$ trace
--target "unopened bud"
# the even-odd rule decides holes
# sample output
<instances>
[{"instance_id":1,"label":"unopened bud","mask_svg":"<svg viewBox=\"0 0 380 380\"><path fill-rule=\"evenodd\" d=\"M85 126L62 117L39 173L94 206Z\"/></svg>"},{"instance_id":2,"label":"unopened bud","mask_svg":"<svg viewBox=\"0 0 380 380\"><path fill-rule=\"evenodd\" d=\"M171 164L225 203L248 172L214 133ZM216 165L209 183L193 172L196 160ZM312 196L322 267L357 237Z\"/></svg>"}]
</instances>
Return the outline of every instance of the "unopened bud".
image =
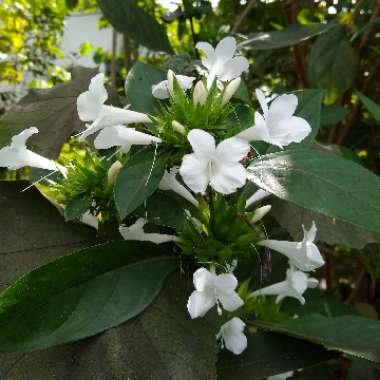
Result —
<instances>
[{"instance_id":1,"label":"unopened bud","mask_svg":"<svg viewBox=\"0 0 380 380\"><path fill-rule=\"evenodd\" d=\"M173 97L174 95L174 81L175 75L173 71L169 69L167 75L167 86L169 94Z\"/></svg>"},{"instance_id":2,"label":"unopened bud","mask_svg":"<svg viewBox=\"0 0 380 380\"><path fill-rule=\"evenodd\" d=\"M122 165L120 161L115 161L111 166L108 171L108 182L109 184L113 184L116 180L116 178L119 172L123 165Z\"/></svg>"},{"instance_id":3,"label":"unopened bud","mask_svg":"<svg viewBox=\"0 0 380 380\"><path fill-rule=\"evenodd\" d=\"M180 123L174 120L173 122L172 120L172 124L173 130L180 134L185 135L186 135L187 131L186 133L186 128Z\"/></svg>"},{"instance_id":4,"label":"unopened bud","mask_svg":"<svg viewBox=\"0 0 380 380\"><path fill-rule=\"evenodd\" d=\"M271 210L272 206L270 205L266 205L256 209L252 218L251 221L252 224L257 222L260 220Z\"/></svg>"},{"instance_id":5,"label":"unopened bud","mask_svg":"<svg viewBox=\"0 0 380 380\"><path fill-rule=\"evenodd\" d=\"M194 88L193 95L193 101L195 105L199 104L202 105L205 103L208 95L207 89L202 81L198 81L195 86Z\"/></svg>"},{"instance_id":6,"label":"unopened bud","mask_svg":"<svg viewBox=\"0 0 380 380\"><path fill-rule=\"evenodd\" d=\"M222 97L222 105L224 105L228 103L232 97L236 92L239 87L241 82L241 78L239 77L230 82L226 87Z\"/></svg>"}]
</instances>

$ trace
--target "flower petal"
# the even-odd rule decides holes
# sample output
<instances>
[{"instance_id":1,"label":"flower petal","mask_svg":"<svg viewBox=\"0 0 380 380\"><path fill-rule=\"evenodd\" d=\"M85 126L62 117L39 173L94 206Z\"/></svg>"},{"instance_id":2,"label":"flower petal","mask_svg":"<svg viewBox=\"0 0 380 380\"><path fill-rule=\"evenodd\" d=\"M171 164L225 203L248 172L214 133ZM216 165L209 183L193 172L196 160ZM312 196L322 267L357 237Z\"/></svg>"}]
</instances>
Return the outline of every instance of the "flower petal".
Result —
<instances>
[{"instance_id":1,"label":"flower petal","mask_svg":"<svg viewBox=\"0 0 380 380\"><path fill-rule=\"evenodd\" d=\"M205 268L198 268L193 274L193 283L196 290L200 291L204 291L207 289L214 289L214 285L216 277L217 276L213 273L212 273Z\"/></svg>"},{"instance_id":2,"label":"flower petal","mask_svg":"<svg viewBox=\"0 0 380 380\"><path fill-rule=\"evenodd\" d=\"M221 61L225 62L229 60L234 56L236 49L236 42L235 38L229 36L222 39L217 45L215 49L215 53L217 61Z\"/></svg>"},{"instance_id":3,"label":"flower petal","mask_svg":"<svg viewBox=\"0 0 380 380\"><path fill-rule=\"evenodd\" d=\"M271 124L273 123L277 123L283 120L291 117L294 113L297 107L298 103L298 99L296 95L292 94L284 94L275 98L271 103L269 107L268 118L267 122Z\"/></svg>"},{"instance_id":4,"label":"flower petal","mask_svg":"<svg viewBox=\"0 0 380 380\"><path fill-rule=\"evenodd\" d=\"M202 58L202 63L207 69L211 70L211 69L215 62L216 57L214 49L209 43L205 42L199 42L195 45L196 49L200 50L205 54Z\"/></svg>"},{"instance_id":5,"label":"flower petal","mask_svg":"<svg viewBox=\"0 0 380 380\"><path fill-rule=\"evenodd\" d=\"M281 121L276 124L269 124L269 133L274 145L285 146L289 145L291 143L300 143L303 139L309 135L312 129L308 122L302 118L293 116L293 117L286 119Z\"/></svg>"},{"instance_id":6,"label":"flower petal","mask_svg":"<svg viewBox=\"0 0 380 380\"><path fill-rule=\"evenodd\" d=\"M245 323L238 317L234 317L228 322L223 325L220 330L218 336L222 338L225 348L237 355L241 354L245 350L247 346L247 339L243 332L245 327Z\"/></svg>"},{"instance_id":7,"label":"flower petal","mask_svg":"<svg viewBox=\"0 0 380 380\"><path fill-rule=\"evenodd\" d=\"M38 168L55 171L57 170L57 167L54 161L46 158L42 156L27 149L24 150L22 154L24 154L22 158L24 162L24 166L28 166Z\"/></svg>"},{"instance_id":8,"label":"flower petal","mask_svg":"<svg viewBox=\"0 0 380 380\"><path fill-rule=\"evenodd\" d=\"M209 181L208 161L198 159L194 154L188 154L183 157L183 160L179 171L182 178L185 183L193 192L198 193L203 193L206 191Z\"/></svg>"},{"instance_id":9,"label":"flower petal","mask_svg":"<svg viewBox=\"0 0 380 380\"><path fill-rule=\"evenodd\" d=\"M195 154L199 159L203 159L210 160L213 156L215 152L215 142L214 137L210 134L202 130L198 129L192 129L187 136L190 143Z\"/></svg>"},{"instance_id":10,"label":"flower petal","mask_svg":"<svg viewBox=\"0 0 380 380\"><path fill-rule=\"evenodd\" d=\"M234 164L227 164L216 162L214 162L211 173L210 178L210 185L218 192L224 194L230 194L234 192L245 184L246 180L246 170L240 163Z\"/></svg>"},{"instance_id":11,"label":"flower petal","mask_svg":"<svg viewBox=\"0 0 380 380\"><path fill-rule=\"evenodd\" d=\"M316 238L317 228L315 223L313 220L312 225L309 230L306 230L303 224L302 227L304 233L304 236L303 241L306 242L314 242L315 238Z\"/></svg>"},{"instance_id":12,"label":"flower petal","mask_svg":"<svg viewBox=\"0 0 380 380\"><path fill-rule=\"evenodd\" d=\"M233 291L235 290L238 284L238 282L235 276L231 273L225 273L218 275L215 280L215 285L217 293L219 290L224 292L228 292Z\"/></svg>"},{"instance_id":13,"label":"flower petal","mask_svg":"<svg viewBox=\"0 0 380 380\"><path fill-rule=\"evenodd\" d=\"M176 78L180 86L183 90L187 90L191 88L195 79L196 79L195 77L191 77L182 75L176 75Z\"/></svg>"},{"instance_id":14,"label":"flower petal","mask_svg":"<svg viewBox=\"0 0 380 380\"><path fill-rule=\"evenodd\" d=\"M215 304L215 298L211 292L207 292L193 291L188 300L187 307L189 313L192 319L204 316Z\"/></svg>"},{"instance_id":15,"label":"flower petal","mask_svg":"<svg viewBox=\"0 0 380 380\"><path fill-rule=\"evenodd\" d=\"M217 145L216 152L216 159L221 162L230 163L234 163L238 162L248 155L247 154L250 150L250 145L242 139L232 137L224 140Z\"/></svg>"},{"instance_id":16,"label":"flower petal","mask_svg":"<svg viewBox=\"0 0 380 380\"><path fill-rule=\"evenodd\" d=\"M161 99L165 99L169 98L168 83L168 82L169 81L165 80L160 82L159 83L152 86L152 95L156 98Z\"/></svg>"},{"instance_id":17,"label":"flower petal","mask_svg":"<svg viewBox=\"0 0 380 380\"><path fill-rule=\"evenodd\" d=\"M100 126L104 127L117 125L121 124L144 123L150 123L152 122L146 114L125 109L111 106L107 105L103 105L101 111L101 115L102 119L100 123Z\"/></svg>"},{"instance_id":18,"label":"flower petal","mask_svg":"<svg viewBox=\"0 0 380 380\"><path fill-rule=\"evenodd\" d=\"M244 57L242 56L238 56L233 58L232 58L225 62L225 63L218 72L219 79L222 81L230 81L242 75L242 73L248 70L249 66L248 60Z\"/></svg>"},{"instance_id":19,"label":"flower petal","mask_svg":"<svg viewBox=\"0 0 380 380\"><path fill-rule=\"evenodd\" d=\"M257 99L261 107L264 114L264 117L266 117L268 113L269 109L268 108L268 104L266 98L264 94L260 89L256 89L256 91L255 91ZM256 113L257 115L257 112Z\"/></svg>"},{"instance_id":20,"label":"flower petal","mask_svg":"<svg viewBox=\"0 0 380 380\"><path fill-rule=\"evenodd\" d=\"M228 311L232 311L236 310L241 307L244 303L244 302L235 291L231 293L218 293L217 297L221 303L224 309Z\"/></svg>"},{"instance_id":21,"label":"flower petal","mask_svg":"<svg viewBox=\"0 0 380 380\"><path fill-rule=\"evenodd\" d=\"M315 244L311 243L306 243L306 254L308 259L317 267L323 266L325 263L325 262L318 248Z\"/></svg>"},{"instance_id":22,"label":"flower petal","mask_svg":"<svg viewBox=\"0 0 380 380\"><path fill-rule=\"evenodd\" d=\"M98 102L102 104L107 100L108 96L107 90L106 89L104 85L104 75L103 73L99 73L94 77L92 78L89 86L89 90L92 95L96 98Z\"/></svg>"},{"instance_id":23,"label":"flower petal","mask_svg":"<svg viewBox=\"0 0 380 380\"><path fill-rule=\"evenodd\" d=\"M18 134L13 136L11 140L11 147L14 148L25 148L26 146L26 141L34 134L36 134L40 131L35 127L31 127L24 130Z\"/></svg>"}]
</instances>

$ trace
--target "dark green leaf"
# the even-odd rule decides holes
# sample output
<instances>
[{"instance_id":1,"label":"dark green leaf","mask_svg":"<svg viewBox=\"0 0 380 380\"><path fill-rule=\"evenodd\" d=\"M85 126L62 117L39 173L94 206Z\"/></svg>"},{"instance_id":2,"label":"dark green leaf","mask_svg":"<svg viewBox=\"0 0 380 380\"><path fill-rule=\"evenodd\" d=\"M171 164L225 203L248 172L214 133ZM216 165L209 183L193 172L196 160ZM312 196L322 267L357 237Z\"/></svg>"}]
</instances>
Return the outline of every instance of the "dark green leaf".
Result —
<instances>
[{"instance_id":1,"label":"dark green leaf","mask_svg":"<svg viewBox=\"0 0 380 380\"><path fill-rule=\"evenodd\" d=\"M85 338L120 324L137 315L148 306L157 295L166 276L175 269L177 262L176 258L168 255L168 251L154 244L138 242L115 242L89 248L61 258L37 269L24 276L7 288L0 296L0 352L31 351Z\"/></svg>"},{"instance_id":2,"label":"dark green leaf","mask_svg":"<svg viewBox=\"0 0 380 380\"><path fill-rule=\"evenodd\" d=\"M301 225L310 226L314 220L318 228L317 237L317 241L326 243L330 245L334 245L338 244L358 249L362 249L366 244L374 242L380 242L380 233L371 232L354 226L354 225L337 220L319 213L296 205L289 202L285 202L279 199L276 199L271 202L272 208L271 213L277 221L280 224L286 229L295 241L301 241L303 236Z\"/></svg>"},{"instance_id":3,"label":"dark green leaf","mask_svg":"<svg viewBox=\"0 0 380 380\"><path fill-rule=\"evenodd\" d=\"M325 89L340 94L349 88L352 84L355 78L357 69L357 58L354 50L351 46L344 32L340 26L332 29L325 34L319 37L312 47L309 59L309 77L313 86Z\"/></svg>"},{"instance_id":4,"label":"dark green leaf","mask_svg":"<svg viewBox=\"0 0 380 380\"><path fill-rule=\"evenodd\" d=\"M0 238L1 242L0 253L0 291L19 276L31 269L74 250L94 244L95 238L94 230L86 226L72 223L65 223L63 218L54 206L43 197L35 188L31 188L24 192L20 192L28 186L28 182L0 182Z\"/></svg>"},{"instance_id":5,"label":"dark green leaf","mask_svg":"<svg viewBox=\"0 0 380 380\"><path fill-rule=\"evenodd\" d=\"M66 207L64 211L64 216L66 221L77 220L79 220L84 213L90 209L91 205L91 199L87 198L79 197L74 199L66 206Z\"/></svg>"},{"instance_id":6,"label":"dark green leaf","mask_svg":"<svg viewBox=\"0 0 380 380\"><path fill-rule=\"evenodd\" d=\"M362 93L358 91L356 91L356 93L359 97L368 111L372 114L375 119L376 120L380 122L380 105L375 102L366 96Z\"/></svg>"},{"instance_id":7,"label":"dark green leaf","mask_svg":"<svg viewBox=\"0 0 380 380\"><path fill-rule=\"evenodd\" d=\"M165 170L165 162L157 156L154 148L147 148L135 154L131 158L120 171L117 177L114 190L114 196L117 209L122 220L143 203L156 190Z\"/></svg>"},{"instance_id":8,"label":"dark green leaf","mask_svg":"<svg viewBox=\"0 0 380 380\"><path fill-rule=\"evenodd\" d=\"M150 49L171 53L172 49L166 33L166 28L157 22L155 18L140 7L137 0L125 0L121 1L115 0L96 0L105 18L109 20L113 27L120 33L126 33L139 44L143 45Z\"/></svg>"},{"instance_id":9,"label":"dark green leaf","mask_svg":"<svg viewBox=\"0 0 380 380\"><path fill-rule=\"evenodd\" d=\"M218 379L223 380L259 380L270 376L305 367L331 359L335 355L325 350L317 345L272 333L257 332L248 334L248 348L241 355L236 356L225 350L220 352L218 362Z\"/></svg>"},{"instance_id":10,"label":"dark green leaf","mask_svg":"<svg viewBox=\"0 0 380 380\"><path fill-rule=\"evenodd\" d=\"M24 353L0 354L0 378L5 380L36 379L96 379L102 380L151 379L170 379L175 380L216 379L215 367L217 346L215 339L216 329L214 320L209 313L206 317L191 320L184 305L193 287L182 278L174 276L166 281L163 289L157 298L142 314L123 324L91 338L77 342L36 352Z\"/></svg>"},{"instance_id":11,"label":"dark green leaf","mask_svg":"<svg viewBox=\"0 0 380 380\"><path fill-rule=\"evenodd\" d=\"M241 43L238 47L250 48L259 50L276 49L291 46L305 41L313 37L324 33L330 29L334 24L318 24L312 25L292 25L281 30L257 33L250 36L249 39Z\"/></svg>"},{"instance_id":12,"label":"dark green leaf","mask_svg":"<svg viewBox=\"0 0 380 380\"><path fill-rule=\"evenodd\" d=\"M238 99L242 101L247 104L252 104L252 102L249 90L246 83L243 81L242 80L237 90L233 96L233 98Z\"/></svg>"},{"instance_id":13,"label":"dark green leaf","mask_svg":"<svg viewBox=\"0 0 380 380\"><path fill-rule=\"evenodd\" d=\"M291 319L281 323L261 322L257 321L254 324L262 328L309 341L318 344L322 345L329 350L335 350L346 354L376 362L380 362L380 322L356 316L343 316L332 318L328 318L318 315L310 315L296 319Z\"/></svg>"},{"instance_id":14,"label":"dark green leaf","mask_svg":"<svg viewBox=\"0 0 380 380\"><path fill-rule=\"evenodd\" d=\"M380 232L380 205L379 201L380 193L380 178L362 167L352 162L334 155L323 153L313 150L292 150L266 155L254 160L248 170L248 178L258 186L272 193L278 197L327 216L338 219L370 231Z\"/></svg>"},{"instance_id":15,"label":"dark green leaf","mask_svg":"<svg viewBox=\"0 0 380 380\"><path fill-rule=\"evenodd\" d=\"M341 106L337 105L328 105L330 106L323 107L321 111L321 126L327 126L339 123L345 119L349 111L345 108Z\"/></svg>"},{"instance_id":16,"label":"dark green leaf","mask_svg":"<svg viewBox=\"0 0 380 380\"><path fill-rule=\"evenodd\" d=\"M152 86L166 79L166 75L164 71L154 66L145 63L137 62L128 74L125 84L125 90L128 101L131 105L133 110L136 111L146 113L152 115L156 115L157 101L152 94Z\"/></svg>"},{"instance_id":17,"label":"dark green leaf","mask_svg":"<svg viewBox=\"0 0 380 380\"><path fill-rule=\"evenodd\" d=\"M84 125L79 119L77 115L76 101L79 94L87 90L91 79L97 72L97 70L78 67L72 72L72 79L69 83L61 84L47 90L33 90L27 95L9 112L4 115L0 120L0 147L9 144L12 136L31 126L35 126L39 129L39 133L30 138L30 147L33 147L36 152L50 158L56 158L59 154L62 146L69 138L72 133L84 129Z\"/></svg>"}]
</instances>

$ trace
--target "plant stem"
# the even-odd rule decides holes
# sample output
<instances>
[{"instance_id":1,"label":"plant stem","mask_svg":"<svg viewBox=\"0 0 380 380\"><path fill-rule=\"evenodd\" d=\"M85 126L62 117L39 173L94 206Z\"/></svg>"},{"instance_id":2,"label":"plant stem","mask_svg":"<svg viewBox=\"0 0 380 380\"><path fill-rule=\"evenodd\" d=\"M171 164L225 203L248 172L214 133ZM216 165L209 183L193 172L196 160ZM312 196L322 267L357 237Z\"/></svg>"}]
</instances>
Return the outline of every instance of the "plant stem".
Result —
<instances>
[{"instance_id":1,"label":"plant stem","mask_svg":"<svg viewBox=\"0 0 380 380\"><path fill-rule=\"evenodd\" d=\"M117 72L116 65L117 43L117 33L114 28L112 31L112 42L111 69L111 73L110 77L112 86L115 88L116 86L116 70Z\"/></svg>"},{"instance_id":2,"label":"plant stem","mask_svg":"<svg viewBox=\"0 0 380 380\"><path fill-rule=\"evenodd\" d=\"M252 9L255 4L256 0L250 0L249 2L243 11L239 16L233 27L231 31L231 34L233 34L237 33L242 23Z\"/></svg>"}]
</instances>

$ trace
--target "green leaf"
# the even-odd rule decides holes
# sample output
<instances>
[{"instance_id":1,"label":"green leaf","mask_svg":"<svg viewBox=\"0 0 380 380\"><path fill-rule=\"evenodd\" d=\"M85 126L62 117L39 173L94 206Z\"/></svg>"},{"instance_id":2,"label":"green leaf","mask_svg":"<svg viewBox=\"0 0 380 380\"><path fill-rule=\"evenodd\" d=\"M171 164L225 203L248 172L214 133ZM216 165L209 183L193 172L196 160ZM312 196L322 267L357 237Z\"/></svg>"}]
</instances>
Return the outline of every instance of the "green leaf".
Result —
<instances>
[{"instance_id":1,"label":"green leaf","mask_svg":"<svg viewBox=\"0 0 380 380\"><path fill-rule=\"evenodd\" d=\"M309 77L313 86L326 89L330 92L341 94L351 86L355 78L357 69L357 57L355 51L351 46L342 28L337 27L332 29L325 34L319 37L312 47L309 59Z\"/></svg>"},{"instance_id":2,"label":"green leaf","mask_svg":"<svg viewBox=\"0 0 380 380\"><path fill-rule=\"evenodd\" d=\"M255 159L248 169L248 178L258 186L272 193L278 197L303 207L371 231L380 232L380 205L379 201L380 193L380 178L360 166L352 162L334 155L311 150L294 150L271 154Z\"/></svg>"},{"instance_id":3,"label":"green leaf","mask_svg":"<svg viewBox=\"0 0 380 380\"><path fill-rule=\"evenodd\" d=\"M120 171L115 184L114 193L115 203L121 219L123 219L143 203L156 190L165 170L165 163L161 158L156 156L155 148L147 148L133 155Z\"/></svg>"},{"instance_id":4,"label":"green leaf","mask_svg":"<svg viewBox=\"0 0 380 380\"><path fill-rule=\"evenodd\" d=\"M321 111L321 126L327 126L339 123L345 119L349 112L347 109L341 106L337 105L328 105L330 106L323 107Z\"/></svg>"},{"instance_id":5,"label":"green leaf","mask_svg":"<svg viewBox=\"0 0 380 380\"><path fill-rule=\"evenodd\" d=\"M239 47L249 48L259 50L278 49L298 44L318 35L322 34L331 29L335 24L312 24L308 25L292 25L280 30L276 31L262 32L251 35L248 40L246 40L239 45Z\"/></svg>"},{"instance_id":6,"label":"green leaf","mask_svg":"<svg viewBox=\"0 0 380 380\"><path fill-rule=\"evenodd\" d=\"M78 197L74 199L69 203L68 203L64 211L64 216L66 221L77 220L81 218L84 213L90 209L91 205L91 199L88 198Z\"/></svg>"},{"instance_id":7,"label":"green leaf","mask_svg":"<svg viewBox=\"0 0 380 380\"><path fill-rule=\"evenodd\" d=\"M0 253L0 292L19 276L29 270L72 251L94 244L95 238L95 233L93 229L83 225L65 222L62 216L54 206L40 194L36 188L31 188L26 191L22 192L30 183L24 181L16 182L8 182L0 181L0 238L1 242Z\"/></svg>"},{"instance_id":8,"label":"green leaf","mask_svg":"<svg viewBox=\"0 0 380 380\"><path fill-rule=\"evenodd\" d=\"M37 269L24 276L6 289L0 296L0 352L29 351L40 349L88 337L120 324L137 315L149 305L159 292L163 282L167 275L174 270L177 264L177 259L164 249L153 244L138 242L115 242L89 248L61 258Z\"/></svg>"},{"instance_id":9,"label":"green leaf","mask_svg":"<svg viewBox=\"0 0 380 380\"><path fill-rule=\"evenodd\" d=\"M145 63L137 62L128 74L125 84L125 90L128 101L131 105L133 110L136 111L146 113L152 115L156 115L157 101L152 94L152 86L166 79L166 75L164 71L154 66Z\"/></svg>"},{"instance_id":10,"label":"green leaf","mask_svg":"<svg viewBox=\"0 0 380 380\"><path fill-rule=\"evenodd\" d=\"M237 90L233 96L233 99L237 99L240 100L245 103L251 105L252 103L252 102L249 90L246 83L242 80Z\"/></svg>"},{"instance_id":11,"label":"green leaf","mask_svg":"<svg viewBox=\"0 0 380 380\"><path fill-rule=\"evenodd\" d=\"M354 225L340 221L311 210L301 207L289 202L285 202L279 199L271 201L272 208L271 214L282 227L286 229L294 240L298 241L302 240L303 234L301 225L310 226L314 220L318 228L317 237L317 241L326 243L330 245L334 245L338 244L358 249L364 248L367 244L376 242L380 243L380 233L371 232L354 226Z\"/></svg>"},{"instance_id":12,"label":"green leaf","mask_svg":"<svg viewBox=\"0 0 380 380\"><path fill-rule=\"evenodd\" d=\"M219 355L218 364L218 379L223 380L259 380L270 376L305 367L331 359L335 355L316 345L277 334L261 332L247 334L248 342L248 347L242 354L237 356L230 353L226 350L222 350Z\"/></svg>"},{"instance_id":13,"label":"green leaf","mask_svg":"<svg viewBox=\"0 0 380 380\"><path fill-rule=\"evenodd\" d=\"M156 19L139 6L139 2L136 0L125 0L121 1L117 0L97 0L98 5L102 12L105 18L109 20L113 27L120 33L126 33L139 44L145 45L149 49L171 53L172 49L166 33L166 28L162 25L158 23Z\"/></svg>"},{"instance_id":14,"label":"green leaf","mask_svg":"<svg viewBox=\"0 0 380 380\"><path fill-rule=\"evenodd\" d=\"M380 121L380 105L375 102L366 96L362 93L358 91L355 92L363 103L366 108L373 116L379 123Z\"/></svg>"},{"instance_id":15,"label":"green leaf","mask_svg":"<svg viewBox=\"0 0 380 380\"><path fill-rule=\"evenodd\" d=\"M347 373L347 380L378 380L380 377L380 366L362 359L353 359Z\"/></svg>"},{"instance_id":16,"label":"green leaf","mask_svg":"<svg viewBox=\"0 0 380 380\"><path fill-rule=\"evenodd\" d=\"M175 380L216 379L216 371L215 367L217 347L215 337L217 330L215 319L210 311L204 318L191 320L185 306L192 287L183 276L174 276L166 281L162 290L154 302L138 316L117 327L86 340L29 353L0 354L0 377L5 380L36 379L106 379L118 380L133 379L169 379Z\"/></svg>"},{"instance_id":17,"label":"green leaf","mask_svg":"<svg viewBox=\"0 0 380 380\"><path fill-rule=\"evenodd\" d=\"M343 316L332 318L328 318L318 315L310 315L296 319L292 319L279 323L275 323L260 321L254 321L255 325L264 329L280 333L305 340L322 345L329 350L335 350L350 355L371 361L380 363L380 322L356 316Z\"/></svg>"},{"instance_id":18,"label":"green leaf","mask_svg":"<svg viewBox=\"0 0 380 380\"><path fill-rule=\"evenodd\" d=\"M9 144L12 136L31 126L35 126L39 129L39 133L31 137L29 146L38 153L50 158L54 158L58 157L62 146L69 138L71 134L84 128L84 124L79 119L77 114L76 101L79 94L87 90L91 79L97 72L97 70L79 67L75 69L72 74L72 80L68 83L60 84L48 90L32 90L9 112L0 118L0 147Z\"/></svg>"}]
</instances>

